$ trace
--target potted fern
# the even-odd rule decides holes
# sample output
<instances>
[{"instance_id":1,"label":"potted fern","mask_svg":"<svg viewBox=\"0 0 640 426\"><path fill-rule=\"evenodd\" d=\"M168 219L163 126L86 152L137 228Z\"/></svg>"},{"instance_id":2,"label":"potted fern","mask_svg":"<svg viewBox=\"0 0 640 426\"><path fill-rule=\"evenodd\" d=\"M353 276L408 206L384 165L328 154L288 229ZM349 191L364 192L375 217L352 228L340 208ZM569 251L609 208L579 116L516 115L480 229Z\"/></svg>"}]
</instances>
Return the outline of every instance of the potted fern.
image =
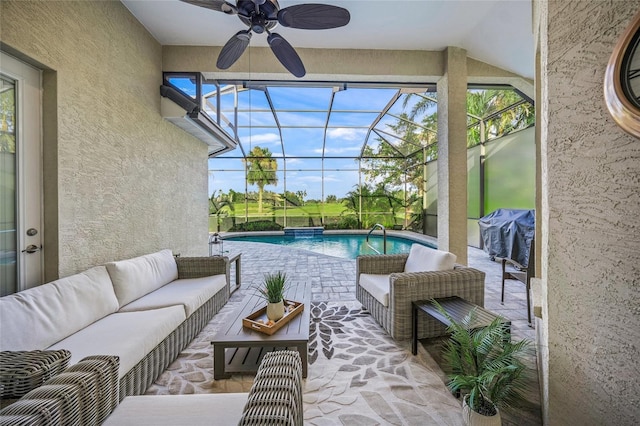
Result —
<instances>
[{"instance_id":1,"label":"potted fern","mask_svg":"<svg viewBox=\"0 0 640 426\"><path fill-rule=\"evenodd\" d=\"M504 324L504 319L499 317L486 327L473 329L470 325L474 323L475 311L473 311L460 322L453 320L436 301L432 301L435 307L450 320L451 324L448 328L451 337L445 342L443 356L444 361L448 366L449 389L456 394L463 391L463 416L467 425L501 425L500 410L513 407L516 402L523 400L522 392L526 386L529 377L527 368L520 359L531 350L531 341L524 339L512 344L509 328Z\"/></svg>"},{"instance_id":2,"label":"potted fern","mask_svg":"<svg viewBox=\"0 0 640 426\"><path fill-rule=\"evenodd\" d=\"M284 315L285 310L284 305L284 294L288 286L288 279L285 272L280 271L273 273L266 273L264 276L263 287L258 288L258 294L267 301L267 308L266 312L268 320L276 321L282 318Z\"/></svg>"}]
</instances>

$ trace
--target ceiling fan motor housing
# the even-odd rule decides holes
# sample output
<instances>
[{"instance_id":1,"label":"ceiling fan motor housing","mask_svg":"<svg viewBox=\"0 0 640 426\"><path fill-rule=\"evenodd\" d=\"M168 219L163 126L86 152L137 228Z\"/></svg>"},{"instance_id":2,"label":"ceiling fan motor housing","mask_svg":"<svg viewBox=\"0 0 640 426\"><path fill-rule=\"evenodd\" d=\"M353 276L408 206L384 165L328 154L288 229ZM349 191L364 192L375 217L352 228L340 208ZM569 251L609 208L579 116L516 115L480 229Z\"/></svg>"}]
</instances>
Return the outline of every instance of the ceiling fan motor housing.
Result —
<instances>
[{"instance_id":1,"label":"ceiling fan motor housing","mask_svg":"<svg viewBox=\"0 0 640 426\"><path fill-rule=\"evenodd\" d=\"M254 32L259 34L272 29L278 25L277 15L280 8L277 0L267 0L262 4L257 5L253 0L238 0L237 3L238 16L242 22L251 28ZM258 13L255 12L257 8Z\"/></svg>"}]
</instances>

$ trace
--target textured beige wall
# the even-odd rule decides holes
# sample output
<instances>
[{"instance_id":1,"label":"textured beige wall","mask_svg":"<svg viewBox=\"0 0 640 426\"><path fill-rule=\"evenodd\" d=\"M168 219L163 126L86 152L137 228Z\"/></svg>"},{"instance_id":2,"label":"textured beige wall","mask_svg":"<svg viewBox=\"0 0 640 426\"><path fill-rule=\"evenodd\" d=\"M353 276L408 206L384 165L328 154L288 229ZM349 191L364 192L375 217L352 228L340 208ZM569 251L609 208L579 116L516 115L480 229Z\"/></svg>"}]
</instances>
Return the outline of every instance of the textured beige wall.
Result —
<instances>
[{"instance_id":1,"label":"textured beige wall","mask_svg":"<svg viewBox=\"0 0 640 426\"><path fill-rule=\"evenodd\" d=\"M207 243L207 150L205 145L161 118L159 88L162 81L162 48L119 1L96 2L78 1L12 2L3 0L1 4L1 42L55 71L57 78L57 180L58 242L47 241L59 250L59 275L64 276L110 260L126 258L166 248L185 254L208 254Z\"/></svg>"},{"instance_id":2,"label":"textured beige wall","mask_svg":"<svg viewBox=\"0 0 640 426\"><path fill-rule=\"evenodd\" d=\"M163 65L165 71L174 71L197 70L206 73L209 78L224 78L230 75L234 78L270 78L282 80L372 81L393 82L420 82L435 83L444 73L445 51L350 50L338 49L296 49L306 67L307 75L302 79L297 79L288 73L277 60L269 48L249 48L233 66L226 71L218 70L214 64L221 48L209 46L163 46ZM491 83L512 84L533 97L533 82L517 75L477 60L466 57L466 68L470 83Z\"/></svg>"},{"instance_id":3,"label":"textured beige wall","mask_svg":"<svg viewBox=\"0 0 640 426\"><path fill-rule=\"evenodd\" d=\"M543 173L543 277L548 295L549 405L549 423L553 425L635 425L640 419L640 140L625 133L616 125L608 113L603 98L603 78L606 65L618 38L640 6L640 1L573 1L555 0L548 2L548 19L541 26L542 49L543 119L542 139Z\"/></svg>"},{"instance_id":4,"label":"textured beige wall","mask_svg":"<svg viewBox=\"0 0 640 426\"><path fill-rule=\"evenodd\" d=\"M467 232L467 123L466 109L459 107L466 104L467 88L466 50L458 48L450 47L445 51L445 74L437 83L438 157L438 201L437 205L438 213L438 249L453 252L457 257L456 262L465 265L467 264L468 239Z\"/></svg>"}]
</instances>

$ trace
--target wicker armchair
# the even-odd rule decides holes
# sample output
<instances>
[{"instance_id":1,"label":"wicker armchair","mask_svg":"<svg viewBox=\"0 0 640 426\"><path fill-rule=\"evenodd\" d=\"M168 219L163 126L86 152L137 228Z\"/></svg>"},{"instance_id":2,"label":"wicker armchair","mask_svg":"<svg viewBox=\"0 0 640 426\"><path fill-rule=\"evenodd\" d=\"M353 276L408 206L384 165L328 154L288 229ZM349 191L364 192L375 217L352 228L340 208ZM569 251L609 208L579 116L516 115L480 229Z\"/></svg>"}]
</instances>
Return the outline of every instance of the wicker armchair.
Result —
<instances>
[{"instance_id":1,"label":"wicker armchair","mask_svg":"<svg viewBox=\"0 0 640 426\"><path fill-rule=\"evenodd\" d=\"M299 426L303 425L302 376L302 362L298 352L286 350L269 352L263 357L253 385L250 391L239 425L284 425Z\"/></svg>"},{"instance_id":2,"label":"wicker armchair","mask_svg":"<svg viewBox=\"0 0 640 426\"><path fill-rule=\"evenodd\" d=\"M284 350L265 353L252 387L248 394L165 395L159 396L128 396L120 405L118 378L119 358L114 356L89 356L47 381L41 386L29 392L16 402L0 411L0 425L13 426L69 426L128 425L151 424L158 425L207 424L217 424L215 417L221 407L232 410L238 408L239 425L301 426L303 422L302 379L302 362L298 351Z\"/></svg>"},{"instance_id":3,"label":"wicker armchair","mask_svg":"<svg viewBox=\"0 0 640 426\"><path fill-rule=\"evenodd\" d=\"M458 296L477 305L484 307L484 293L485 273L475 269L457 264L453 270L404 273L404 268L409 254L398 254L396 255L373 255L359 256L356 261L356 298L365 308L369 310L372 316L395 340L405 340L411 338L411 302L451 296ZM362 273L382 275L389 275L389 298L387 307L360 285L360 277ZM444 326L436 320L425 315L419 315L418 338L432 337L444 334L445 330Z\"/></svg>"},{"instance_id":4,"label":"wicker armchair","mask_svg":"<svg viewBox=\"0 0 640 426\"><path fill-rule=\"evenodd\" d=\"M117 405L119 400L117 383L119 360L117 356L92 356L86 358L48 380L42 385L29 392L16 402L0 411L0 424L15 426L34 426L38 425L59 426L75 425L90 426L99 426Z\"/></svg>"},{"instance_id":5,"label":"wicker armchair","mask_svg":"<svg viewBox=\"0 0 640 426\"><path fill-rule=\"evenodd\" d=\"M70 351L64 350L50 350L48 351L37 350L33 351L4 351L0 352L0 399L5 400L18 399L30 391L44 384L44 382L62 372L68 365L71 355Z\"/></svg>"}]
</instances>

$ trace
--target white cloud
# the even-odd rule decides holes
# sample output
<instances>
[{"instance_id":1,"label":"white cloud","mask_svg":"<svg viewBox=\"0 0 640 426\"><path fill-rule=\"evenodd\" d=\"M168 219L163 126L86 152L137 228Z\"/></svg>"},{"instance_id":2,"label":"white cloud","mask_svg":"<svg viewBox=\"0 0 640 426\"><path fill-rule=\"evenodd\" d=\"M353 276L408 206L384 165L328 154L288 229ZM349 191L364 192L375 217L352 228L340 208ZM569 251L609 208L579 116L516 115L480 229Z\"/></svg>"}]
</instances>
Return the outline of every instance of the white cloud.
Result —
<instances>
[{"instance_id":1,"label":"white cloud","mask_svg":"<svg viewBox=\"0 0 640 426\"><path fill-rule=\"evenodd\" d=\"M363 138L365 131L364 129L340 128L333 128L328 130L327 134L331 138L350 140L360 140Z\"/></svg>"},{"instance_id":2,"label":"white cloud","mask_svg":"<svg viewBox=\"0 0 640 426\"><path fill-rule=\"evenodd\" d=\"M280 143L280 138L278 134L274 133L266 133L262 134L259 134L244 138L248 142L255 144L261 143L268 144L273 144Z\"/></svg>"},{"instance_id":3,"label":"white cloud","mask_svg":"<svg viewBox=\"0 0 640 426\"><path fill-rule=\"evenodd\" d=\"M360 146L356 146L354 147L332 148L326 148L325 151L325 155L336 154L334 155L341 154L347 154L352 153L356 155L360 154L361 148ZM321 153L323 151L321 150L316 150L317 153Z\"/></svg>"}]
</instances>

